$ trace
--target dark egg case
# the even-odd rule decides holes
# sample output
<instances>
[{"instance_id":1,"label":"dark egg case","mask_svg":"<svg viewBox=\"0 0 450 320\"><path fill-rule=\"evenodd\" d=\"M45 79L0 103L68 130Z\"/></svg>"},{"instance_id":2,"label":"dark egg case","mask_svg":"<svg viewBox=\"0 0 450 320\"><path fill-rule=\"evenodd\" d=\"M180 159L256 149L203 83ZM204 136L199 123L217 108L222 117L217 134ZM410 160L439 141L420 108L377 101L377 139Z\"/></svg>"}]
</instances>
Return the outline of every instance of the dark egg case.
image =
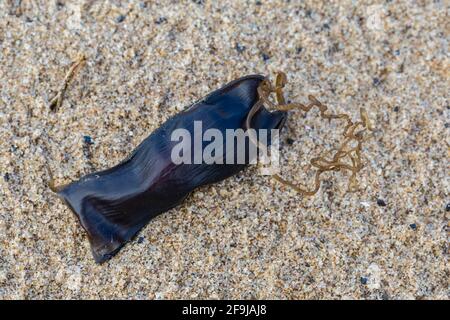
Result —
<instances>
[{"instance_id":1,"label":"dark egg case","mask_svg":"<svg viewBox=\"0 0 450 320\"><path fill-rule=\"evenodd\" d=\"M258 99L257 89L264 77L259 75L251 75L236 80L213 92L188 108L169 119L142 142L124 161L112 168L87 175L78 180L63 187L58 193L78 217L88 236L95 261L101 263L115 255L125 243L131 240L141 228L145 226L151 219L181 203L197 187L217 182L233 175L245 168L248 164L174 164L171 159L171 149L178 142L170 140L172 131L181 128L188 130L193 137L194 121L202 121L203 131L209 128L216 128L225 135L226 129L245 129L247 115ZM286 116L285 112L278 111L270 112L263 107L254 116L251 123L253 129L278 129L283 126Z\"/></svg>"}]
</instances>

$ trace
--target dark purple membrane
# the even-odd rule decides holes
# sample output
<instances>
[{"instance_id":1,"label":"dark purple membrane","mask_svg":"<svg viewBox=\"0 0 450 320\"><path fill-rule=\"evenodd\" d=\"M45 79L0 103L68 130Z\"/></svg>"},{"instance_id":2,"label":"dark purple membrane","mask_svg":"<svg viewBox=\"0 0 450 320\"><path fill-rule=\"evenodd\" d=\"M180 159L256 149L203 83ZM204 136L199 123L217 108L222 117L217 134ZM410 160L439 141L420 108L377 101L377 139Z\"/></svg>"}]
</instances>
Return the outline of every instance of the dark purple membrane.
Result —
<instances>
[{"instance_id":1,"label":"dark purple membrane","mask_svg":"<svg viewBox=\"0 0 450 320\"><path fill-rule=\"evenodd\" d=\"M236 80L215 91L167 121L142 142L123 162L107 170L91 173L74 182L63 187L58 193L77 216L88 236L95 261L100 264L112 257L129 241L154 217L178 205L195 189L201 186L214 183L236 174L247 166L249 160L247 156L245 164L174 164L171 159L172 147L180 142L171 141L172 130L183 128L188 130L193 137L194 121L202 121L203 131L209 128L215 128L221 131L225 137L225 129L245 129L245 121L248 113L258 99L257 89L264 77L259 75L251 75ZM252 119L252 129L273 129L282 127L287 113L278 111L270 112L262 107ZM209 143L203 143L203 147Z\"/></svg>"}]
</instances>

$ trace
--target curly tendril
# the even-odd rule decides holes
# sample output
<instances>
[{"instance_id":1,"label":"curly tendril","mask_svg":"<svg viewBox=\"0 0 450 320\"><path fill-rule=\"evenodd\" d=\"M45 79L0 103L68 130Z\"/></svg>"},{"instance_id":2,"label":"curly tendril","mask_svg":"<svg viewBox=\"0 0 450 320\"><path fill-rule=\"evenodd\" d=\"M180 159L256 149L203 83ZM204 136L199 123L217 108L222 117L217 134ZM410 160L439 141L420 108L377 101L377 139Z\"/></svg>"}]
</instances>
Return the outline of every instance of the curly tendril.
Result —
<instances>
[{"instance_id":1,"label":"curly tendril","mask_svg":"<svg viewBox=\"0 0 450 320\"><path fill-rule=\"evenodd\" d=\"M373 131L365 108L360 108L360 120L356 122L352 121L349 115L345 114L333 114L327 113L327 106L311 95L308 96L309 104L295 103L286 103L283 93L283 89L287 82L287 76L282 72L278 72L275 81L275 86L272 85L268 79L264 80L258 88L259 101L253 106L247 117L246 123L246 127L250 128L251 121L255 113L264 105L272 109L284 111L299 109L306 112L310 111L314 107L318 107L321 118L329 120L337 119L345 121L346 125L342 134L344 138L342 143L331 158L321 157L316 157L310 160L311 165L316 168L314 187L311 190L305 189L294 183L287 180L276 174L272 176L274 179L304 195L309 196L316 194L320 187L320 175L325 172L330 171L337 171L347 170L351 172L348 187L348 192L355 191L357 186L356 175L363 167L361 157L362 143L366 140L363 135L366 130ZM270 100L270 94L275 93L277 104ZM252 137L250 137L260 148L261 144ZM357 145L351 147L352 143ZM347 158L347 162L343 161ZM349 159L351 163L347 163Z\"/></svg>"}]
</instances>

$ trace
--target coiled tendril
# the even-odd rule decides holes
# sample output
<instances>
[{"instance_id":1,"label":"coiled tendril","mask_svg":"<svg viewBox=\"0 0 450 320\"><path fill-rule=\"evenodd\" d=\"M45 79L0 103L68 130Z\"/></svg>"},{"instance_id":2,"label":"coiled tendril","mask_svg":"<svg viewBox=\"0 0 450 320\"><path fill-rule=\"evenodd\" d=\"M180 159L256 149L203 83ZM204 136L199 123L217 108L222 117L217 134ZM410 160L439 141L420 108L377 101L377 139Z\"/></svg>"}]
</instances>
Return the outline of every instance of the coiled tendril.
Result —
<instances>
[{"instance_id":1,"label":"coiled tendril","mask_svg":"<svg viewBox=\"0 0 450 320\"><path fill-rule=\"evenodd\" d=\"M367 113L364 108L360 108L360 120L356 122L352 121L349 115L345 114L333 114L327 113L327 106L323 104L311 95L308 96L309 100L309 104L295 103L286 103L282 90L287 82L286 75L282 72L278 72L276 77L275 86L272 85L268 79L264 80L258 88L259 101L252 108L247 117L246 124L247 128L250 128L251 119L261 106L265 105L271 109L286 111L296 109L300 109L306 112L310 111L314 106L319 109L321 118L330 120L337 119L345 121L346 125L343 134L344 140L332 157L328 159L325 157L316 157L310 160L311 165L316 168L315 181L314 186L311 190L305 189L294 183L286 180L277 174L273 175L274 179L304 195L310 196L316 194L320 187L320 175L325 172L347 170L351 172L348 187L348 191L355 191L357 186L356 175L363 167L361 156L362 143L366 140L363 133L367 130L373 131L373 129L369 121ZM275 93L277 104L273 103L270 99L271 93ZM349 159L350 163L343 161ZM357 145L351 147L352 143ZM255 143L260 146L259 142Z\"/></svg>"}]
</instances>

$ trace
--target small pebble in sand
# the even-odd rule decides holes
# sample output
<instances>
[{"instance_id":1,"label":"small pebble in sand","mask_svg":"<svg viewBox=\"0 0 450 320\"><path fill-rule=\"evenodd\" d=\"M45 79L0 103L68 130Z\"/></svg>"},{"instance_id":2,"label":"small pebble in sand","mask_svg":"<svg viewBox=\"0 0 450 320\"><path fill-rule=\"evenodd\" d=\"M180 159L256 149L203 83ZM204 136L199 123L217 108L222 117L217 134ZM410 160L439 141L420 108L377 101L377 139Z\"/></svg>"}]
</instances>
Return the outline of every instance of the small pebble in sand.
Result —
<instances>
[{"instance_id":1,"label":"small pebble in sand","mask_svg":"<svg viewBox=\"0 0 450 320\"><path fill-rule=\"evenodd\" d=\"M450 203L447 203L446 207L446 211L449 212L450 210Z\"/></svg>"},{"instance_id":2,"label":"small pebble in sand","mask_svg":"<svg viewBox=\"0 0 450 320\"><path fill-rule=\"evenodd\" d=\"M86 135L84 137L83 135L84 142L89 145L90 145L94 144L93 140L90 136Z\"/></svg>"},{"instance_id":3,"label":"small pebble in sand","mask_svg":"<svg viewBox=\"0 0 450 320\"><path fill-rule=\"evenodd\" d=\"M412 224L409 225L409 226L412 230L416 230L417 229L417 225L414 223Z\"/></svg>"},{"instance_id":4,"label":"small pebble in sand","mask_svg":"<svg viewBox=\"0 0 450 320\"><path fill-rule=\"evenodd\" d=\"M119 23L123 22L124 21L126 17L124 15L120 15L116 18L116 22Z\"/></svg>"},{"instance_id":5,"label":"small pebble in sand","mask_svg":"<svg viewBox=\"0 0 450 320\"><path fill-rule=\"evenodd\" d=\"M377 205L383 207L387 206L386 205L386 202L382 199L377 199Z\"/></svg>"},{"instance_id":6,"label":"small pebble in sand","mask_svg":"<svg viewBox=\"0 0 450 320\"><path fill-rule=\"evenodd\" d=\"M361 277L360 280L361 284L366 285L368 280L366 277Z\"/></svg>"},{"instance_id":7,"label":"small pebble in sand","mask_svg":"<svg viewBox=\"0 0 450 320\"><path fill-rule=\"evenodd\" d=\"M167 18L163 17L159 17L159 18L155 20L155 23L159 25L159 24L163 24L163 23L167 22Z\"/></svg>"},{"instance_id":8,"label":"small pebble in sand","mask_svg":"<svg viewBox=\"0 0 450 320\"><path fill-rule=\"evenodd\" d=\"M295 142L292 138L288 138L287 137L286 142L288 145L293 145L294 141Z\"/></svg>"},{"instance_id":9,"label":"small pebble in sand","mask_svg":"<svg viewBox=\"0 0 450 320\"><path fill-rule=\"evenodd\" d=\"M244 47L246 46L240 45L238 42L235 47L235 49L236 49L238 53L240 53L244 52L246 48Z\"/></svg>"}]
</instances>

